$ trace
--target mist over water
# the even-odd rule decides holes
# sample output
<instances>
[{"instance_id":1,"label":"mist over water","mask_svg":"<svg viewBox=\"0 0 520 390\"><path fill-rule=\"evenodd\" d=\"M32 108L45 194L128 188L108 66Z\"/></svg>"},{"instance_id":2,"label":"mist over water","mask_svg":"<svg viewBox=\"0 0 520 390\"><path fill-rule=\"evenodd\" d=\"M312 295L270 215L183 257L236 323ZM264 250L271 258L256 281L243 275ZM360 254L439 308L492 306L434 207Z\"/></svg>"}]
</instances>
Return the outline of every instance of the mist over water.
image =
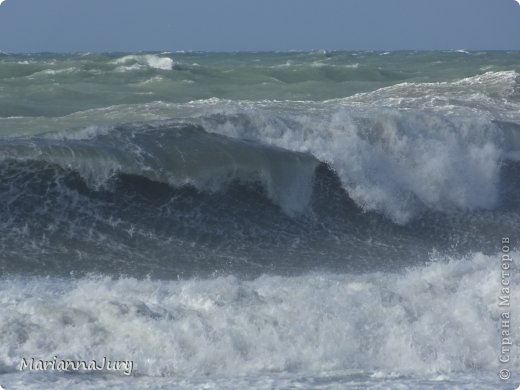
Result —
<instances>
[{"instance_id":1,"label":"mist over water","mask_svg":"<svg viewBox=\"0 0 520 390\"><path fill-rule=\"evenodd\" d=\"M69 375L17 372L21 357L79 359L131 359L135 362L136 386L213 386L219 388L286 386L370 387L374 386L496 388L500 339L499 306L501 238L511 237L512 257L519 257L515 234L520 230L520 106L518 52L462 52L318 53L185 53L0 55L0 229L1 311L0 384L15 387L89 385L120 385L121 375ZM520 309L512 299L512 323L518 322ZM519 370L518 355L511 356L511 370Z\"/></svg>"}]
</instances>

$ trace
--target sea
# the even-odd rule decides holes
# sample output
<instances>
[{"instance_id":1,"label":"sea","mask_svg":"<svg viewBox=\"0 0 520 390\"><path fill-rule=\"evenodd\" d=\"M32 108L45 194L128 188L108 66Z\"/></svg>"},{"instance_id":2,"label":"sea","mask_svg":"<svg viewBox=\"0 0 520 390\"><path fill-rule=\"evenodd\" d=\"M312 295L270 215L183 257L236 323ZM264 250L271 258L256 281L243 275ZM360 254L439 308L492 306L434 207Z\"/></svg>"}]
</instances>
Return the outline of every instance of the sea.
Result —
<instances>
[{"instance_id":1,"label":"sea","mask_svg":"<svg viewBox=\"0 0 520 390\"><path fill-rule=\"evenodd\" d=\"M195 52L27 54L0 53L0 386L5 389L515 389L520 383L520 153L520 51L467 51L341 52L320 50L303 52Z\"/></svg>"}]
</instances>

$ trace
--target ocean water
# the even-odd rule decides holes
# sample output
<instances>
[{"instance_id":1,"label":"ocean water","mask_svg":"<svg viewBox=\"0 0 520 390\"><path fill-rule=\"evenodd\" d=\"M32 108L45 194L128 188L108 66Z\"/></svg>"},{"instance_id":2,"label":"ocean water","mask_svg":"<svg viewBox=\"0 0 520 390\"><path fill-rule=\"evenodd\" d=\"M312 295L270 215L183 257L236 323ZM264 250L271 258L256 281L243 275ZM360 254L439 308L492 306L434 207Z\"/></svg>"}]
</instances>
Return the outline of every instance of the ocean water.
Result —
<instances>
[{"instance_id":1,"label":"ocean water","mask_svg":"<svg viewBox=\"0 0 520 390\"><path fill-rule=\"evenodd\" d=\"M515 264L520 261L520 52L335 52L317 51L280 53L149 53L0 55L0 385L6 389L78 388L319 389L513 389L520 384L520 305L516 299L520 278ZM132 362L131 376L120 370L20 370L23 361L103 361ZM509 283L510 306L500 306L504 283ZM505 363L499 361L505 339L512 344ZM512 373L509 381L498 378L501 369ZM505 336L504 313L510 316Z\"/></svg>"}]
</instances>

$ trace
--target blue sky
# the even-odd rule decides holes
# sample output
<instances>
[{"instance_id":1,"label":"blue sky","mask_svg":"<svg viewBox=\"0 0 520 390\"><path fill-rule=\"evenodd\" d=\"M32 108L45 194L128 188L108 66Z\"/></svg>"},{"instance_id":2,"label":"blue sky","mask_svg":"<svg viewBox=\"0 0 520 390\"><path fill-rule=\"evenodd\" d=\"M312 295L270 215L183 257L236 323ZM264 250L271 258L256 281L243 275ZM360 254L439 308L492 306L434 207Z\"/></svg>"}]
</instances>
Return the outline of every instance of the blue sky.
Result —
<instances>
[{"instance_id":1,"label":"blue sky","mask_svg":"<svg viewBox=\"0 0 520 390\"><path fill-rule=\"evenodd\" d=\"M9 52L129 51L197 50L214 51L308 50L321 48L331 50L475 49L520 50L520 5L513 0L5 0L0 7L0 51Z\"/></svg>"}]
</instances>

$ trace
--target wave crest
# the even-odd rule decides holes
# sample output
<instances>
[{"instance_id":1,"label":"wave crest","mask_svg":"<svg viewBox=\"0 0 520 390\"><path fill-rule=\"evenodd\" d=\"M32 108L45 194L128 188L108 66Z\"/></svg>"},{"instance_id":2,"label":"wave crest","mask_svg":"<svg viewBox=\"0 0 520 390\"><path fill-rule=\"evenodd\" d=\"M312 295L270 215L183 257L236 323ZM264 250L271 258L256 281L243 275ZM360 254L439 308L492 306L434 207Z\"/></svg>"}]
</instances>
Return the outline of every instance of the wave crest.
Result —
<instances>
[{"instance_id":1,"label":"wave crest","mask_svg":"<svg viewBox=\"0 0 520 390\"><path fill-rule=\"evenodd\" d=\"M495 124L481 118L449 116L418 111L404 112L368 108L358 109L341 107L329 115L299 115L290 119L273 115L262 110L238 111L227 111L226 115L216 114L203 120L205 127L217 133L232 137L251 139L295 151L310 153L320 160L327 163L336 171L345 189L358 205L366 210L374 210L382 212L398 223L405 223L422 211L429 209L439 211L486 209L497 207L500 165L506 155L507 148L503 145L502 134Z\"/></svg>"},{"instance_id":2,"label":"wave crest","mask_svg":"<svg viewBox=\"0 0 520 390\"><path fill-rule=\"evenodd\" d=\"M142 69L147 67L152 69L165 70L172 70L175 63L171 58L167 57L162 57L155 55L149 54L144 55L130 55L119 58L113 61L113 63L119 65L123 65L119 69L123 71L128 70Z\"/></svg>"}]
</instances>

